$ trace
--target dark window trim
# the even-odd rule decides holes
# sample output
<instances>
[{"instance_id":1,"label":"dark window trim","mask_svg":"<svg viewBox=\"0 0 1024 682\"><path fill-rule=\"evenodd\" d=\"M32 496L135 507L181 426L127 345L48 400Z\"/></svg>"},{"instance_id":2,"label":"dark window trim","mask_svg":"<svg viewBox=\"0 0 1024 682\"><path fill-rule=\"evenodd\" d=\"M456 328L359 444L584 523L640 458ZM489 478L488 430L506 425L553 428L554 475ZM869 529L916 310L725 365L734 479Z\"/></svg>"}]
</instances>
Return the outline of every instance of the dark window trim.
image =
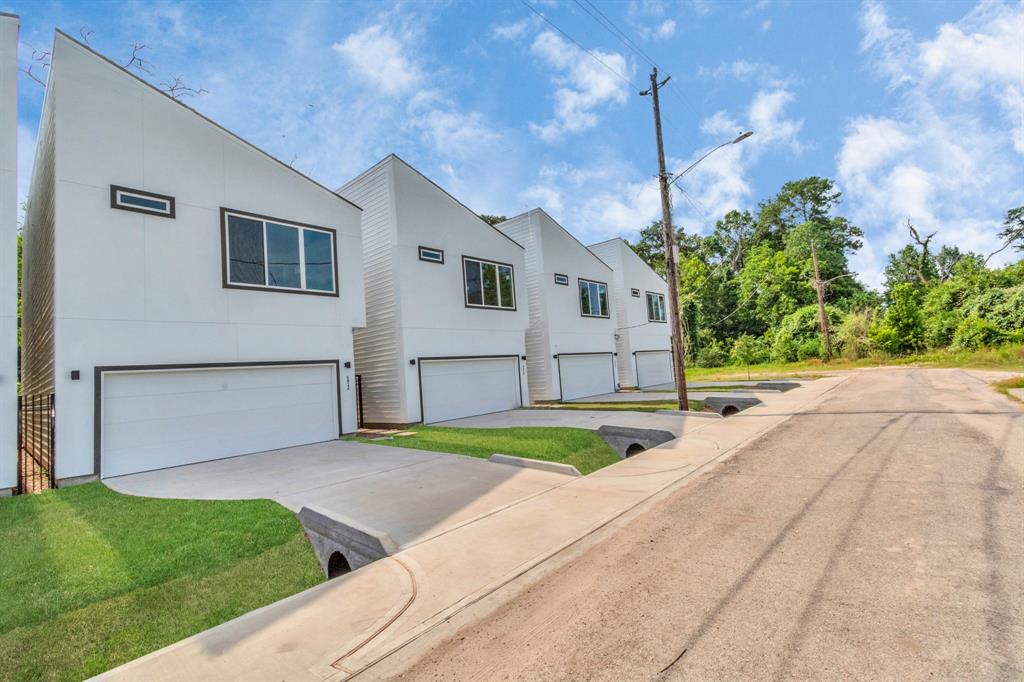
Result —
<instances>
[{"instance_id":1,"label":"dark window trim","mask_svg":"<svg viewBox=\"0 0 1024 682\"><path fill-rule=\"evenodd\" d=\"M606 282L579 277L577 278L578 284L577 289L578 307L581 317L587 318L604 319L610 319L611 302L610 297L610 288ZM583 282L592 283L602 285L605 287L606 299L607 301L609 314L603 315L584 314L582 308L582 301L579 300L579 283Z\"/></svg>"},{"instance_id":2,"label":"dark window trim","mask_svg":"<svg viewBox=\"0 0 1024 682\"><path fill-rule=\"evenodd\" d=\"M422 383L422 363L433 361L452 361L482 359L494 359L513 358L516 360L517 382L520 408L524 405L522 383L522 368L520 355L516 354L499 354L496 355L435 356L417 357L416 361L420 411L420 423L424 423L424 409Z\"/></svg>"},{"instance_id":3,"label":"dark window trim","mask_svg":"<svg viewBox=\"0 0 1024 682\"><path fill-rule=\"evenodd\" d=\"M641 297L641 290L637 288L631 288L630 290L631 296L639 298Z\"/></svg>"},{"instance_id":4,"label":"dark window trim","mask_svg":"<svg viewBox=\"0 0 1024 682\"><path fill-rule=\"evenodd\" d=\"M93 475L102 478L101 464L102 442L102 378L105 373L207 369L218 369L303 366L316 365L333 365L335 372L336 394L338 417L339 437L344 436L341 390L340 361L336 359L317 360L271 361L244 362L198 363L94 366L94 418L93 422L94 434L94 468Z\"/></svg>"},{"instance_id":5,"label":"dark window trim","mask_svg":"<svg viewBox=\"0 0 1024 682\"><path fill-rule=\"evenodd\" d=\"M176 213L175 198L171 196L136 189L112 184L110 187L110 207L113 209L135 212L160 217L173 219L176 218ZM141 207L125 205L118 202L118 192L133 194L145 197L168 202L169 208L169 212L164 212L153 209L149 209Z\"/></svg>"},{"instance_id":6,"label":"dark window trim","mask_svg":"<svg viewBox=\"0 0 1024 682\"><path fill-rule=\"evenodd\" d=\"M470 255L462 255L462 275L464 299L464 307L469 308L512 312L516 311L518 302L515 287L515 280L514 267L512 264ZM512 276L513 307L490 306L485 304L469 304L466 278L465 273L465 260L473 260L478 262L494 264L496 266L506 266L510 268Z\"/></svg>"},{"instance_id":7,"label":"dark window trim","mask_svg":"<svg viewBox=\"0 0 1024 682\"><path fill-rule=\"evenodd\" d=\"M420 245L418 248L418 254L419 260L435 264L444 264L445 262L444 250L438 248ZM440 260L428 258L423 257L423 250L433 251L440 254Z\"/></svg>"},{"instance_id":8,"label":"dark window trim","mask_svg":"<svg viewBox=\"0 0 1024 682\"><path fill-rule=\"evenodd\" d=\"M220 211L221 252L222 272L222 288L318 296L339 297L340 293L340 283L338 275L338 246L337 231L331 228L258 214L221 206ZM227 219L228 214L291 226L313 229L329 233L332 238L332 247L334 286L333 292L277 287L266 285L254 285L230 283L228 275L227 250ZM305 247L300 243L300 249Z\"/></svg>"},{"instance_id":9,"label":"dark window trim","mask_svg":"<svg viewBox=\"0 0 1024 682\"><path fill-rule=\"evenodd\" d=\"M659 323L667 323L668 317L668 311L665 303L666 295L658 292L646 291L644 300L647 313L648 322ZM646 305L647 303L646 295L659 296L662 298L665 316L665 320L652 319L650 313L650 308Z\"/></svg>"},{"instance_id":10,"label":"dark window trim","mask_svg":"<svg viewBox=\"0 0 1024 682\"><path fill-rule=\"evenodd\" d=\"M569 286L569 278L567 275L559 273L554 273L554 284L560 285ZM560 281L559 278L561 278L565 281Z\"/></svg>"}]
</instances>

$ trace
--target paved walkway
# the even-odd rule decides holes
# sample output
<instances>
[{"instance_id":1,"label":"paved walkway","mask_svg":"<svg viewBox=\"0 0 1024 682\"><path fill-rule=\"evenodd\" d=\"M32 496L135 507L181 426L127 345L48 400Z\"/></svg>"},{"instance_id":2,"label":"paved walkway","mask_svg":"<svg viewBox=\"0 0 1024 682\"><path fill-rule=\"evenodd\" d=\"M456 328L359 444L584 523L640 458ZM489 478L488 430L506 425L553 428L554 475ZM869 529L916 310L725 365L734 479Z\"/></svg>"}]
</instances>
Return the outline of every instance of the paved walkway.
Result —
<instances>
[{"instance_id":1,"label":"paved walkway","mask_svg":"<svg viewBox=\"0 0 1024 682\"><path fill-rule=\"evenodd\" d=\"M570 400L565 402L582 403L610 403L656 401L674 401L678 398L676 392L644 391L617 392L597 395ZM779 391L757 391L753 390L733 391L701 391L687 390L687 396L689 400L704 400L710 397L729 398L760 398L765 394L774 394Z\"/></svg>"},{"instance_id":2,"label":"paved walkway","mask_svg":"<svg viewBox=\"0 0 1024 682\"><path fill-rule=\"evenodd\" d=\"M112 680L342 680L420 638L424 638L474 603L496 594L518 578L604 528L648 500L720 460L738 446L786 420L841 383L842 379L821 379L806 389L773 396L769 402L726 420L700 420L706 425L683 438L552 489L470 523L460 526L351 573L172 645L100 676ZM625 564L616 570L627 573L637 567Z\"/></svg>"},{"instance_id":3,"label":"paved walkway","mask_svg":"<svg viewBox=\"0 0 1024 682\"><path fill-rule=\"evenodd\" d=\"M859 679L864 680L1022 680L1024 669L1024 411L980 381L985 375L957 370L890 369L858 372L819 403L742 449L721 466L672 493L628 523L620 523L566 564L475 618L468 611L445 629L449 639L409 646L369 672L372 679L400 671L405 680L467 679L515 681L672 679L723 680ZM420 654L425 655L412 670L406 667Z\"/></svg>"},{"instance_id":4,"label":"paved walkway","mask_svg":"<svg viewBox=\"0 0 1024 682\"><path fill-rule=\"evenodd\" d=\"M106 479L104 483L119 492L150 497L204 499L272 499L297 513L303 506L315 506L335 516L354 520L365 526L387 533L399 548L408 546L567 482L570 478L561 474L494 463L479 458L347 441L331 441L323 443L291 448Z\"/></svg>"}]
</instances>

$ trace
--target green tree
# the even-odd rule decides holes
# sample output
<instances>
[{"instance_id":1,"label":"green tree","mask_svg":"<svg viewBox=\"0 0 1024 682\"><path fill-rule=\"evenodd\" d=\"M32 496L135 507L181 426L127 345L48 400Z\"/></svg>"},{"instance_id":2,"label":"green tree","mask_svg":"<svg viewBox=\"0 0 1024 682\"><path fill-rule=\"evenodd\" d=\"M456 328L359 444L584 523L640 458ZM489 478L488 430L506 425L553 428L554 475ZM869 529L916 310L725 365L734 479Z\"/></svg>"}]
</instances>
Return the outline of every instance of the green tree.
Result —
<instances>
[{"instance_id":1,"label":"green tree","mask_svg":"<svg viewBox=\"0 0 1024 682\"><path fill-rule=\"evenodd\" d=\"M870 335L872 342L885 352L892 354L900 354L920 350L924 345L924 320L921 309L921 290L910 283L901 283L894 286L891 292L891 301L881 321L872 328Z\"/></svg>"},{"instance_id":2,"label":"green tree","mask_svg":"<svg viewBox=\"0 0 1024 682\"><path fill-rule=\"evenodd\" d=\"M1003 224L1004 229L997 236L1004 241L1003 245L984 259L986 263L993 256L1011 246L1015 250L1020 251L1024 251L1024 206L1020 206L1009 210L1006 215Z\"/></svg>"},{"instance_id":3,"label":"green tree","mask_svg":"<svg viewBox=\"0 0 1024 682\"><path fill-rule=\"evenodd\" d=\"M479 214L480 218L492 226L496 226L498 224L507 220L507 217L503 215Z\"/></svg>"}]
</instances>

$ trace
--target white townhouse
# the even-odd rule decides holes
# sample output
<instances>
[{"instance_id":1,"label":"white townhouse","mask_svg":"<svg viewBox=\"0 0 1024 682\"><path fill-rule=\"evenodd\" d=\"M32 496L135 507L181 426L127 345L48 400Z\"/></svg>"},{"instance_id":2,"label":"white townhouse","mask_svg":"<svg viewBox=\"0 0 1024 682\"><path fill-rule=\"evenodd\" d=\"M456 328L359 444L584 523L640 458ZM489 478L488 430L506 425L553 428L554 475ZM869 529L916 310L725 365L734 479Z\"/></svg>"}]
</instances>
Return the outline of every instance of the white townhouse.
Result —
<instances>
[{"instance_id":1,"label":"white townhouse","mask_svg":"<svg viewBox=\"0 0 1024 682\"><path fill-rule=\"evenodd\" d=\"M645 387L672 382L671 339L666 303L667 283L620 238L614 238L588 247L613 269L612 283L612 298L615 310L617 362L620 386L628 387Z\"/></svg>"},{"instance_id":2,"label":"white townhouse","mask_svg":"<svg viewBox=\"0 0 1024 682\"><path fill-rule=\"evenodd\" d=\"M362 387L363 416L365 424L431 423L519 407L528 401L525 336L529 321L524 280L524 248L491 225L397 156L390 155L339 189L338 193L364 208L362 220L367 319L365 329L355 331L355 360Z\"/></svg>"},{"instance_id":3,"label":"white townhouse","mask_svg":"<svg viewBox=\"0 0 1024 682\"><path fill-rule=\"evenodd\" d=\"M17 53L20 19L15 15L0 13L0 495L10 494L17 485L17 262L16 256L17 232Z\"/></svg>"},{"instance_id":4,"label":"white townhouse","mask_svg":"<svg viewBox=\"0 0 1024 682\"><path fill-rule=\"evenodd\" d=\"M616 313L610 286L614 276L612 269L544 211L537 208L500 223L497 228L525 247L525 279L529 302L530 324L526 337L528 377L531 401L571 400L615 391L618 384L615 341Z\"/></svg>"},{"instance_id":5,"label":"white townhouse","mask_svg":"<svg viewBox=\"0 0 1024 682\"><path fill-rule=\"evenodd\" d=\"M135 472L333 439L357 429L352 330L365 322L359 208L155 88L64 33L57 32L43 108L25 226L23 388L25 394L56 394L56 475L59 483Z\"/></svg>"}]
</instances>

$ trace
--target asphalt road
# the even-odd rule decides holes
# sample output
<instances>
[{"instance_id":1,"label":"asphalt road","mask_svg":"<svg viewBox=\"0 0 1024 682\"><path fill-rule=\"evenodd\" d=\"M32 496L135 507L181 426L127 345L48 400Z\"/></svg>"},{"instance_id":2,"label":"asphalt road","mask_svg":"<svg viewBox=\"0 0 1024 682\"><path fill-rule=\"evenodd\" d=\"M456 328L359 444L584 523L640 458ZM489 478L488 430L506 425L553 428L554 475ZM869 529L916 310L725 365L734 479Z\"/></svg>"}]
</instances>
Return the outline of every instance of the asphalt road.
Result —
<instances>
[{"instance_id":1,"label":"asphalt road","mask_svg":"<svg viewBox=\"0 0 1024 682\"><path fill-rule=\"evenodd\" d=\"M1024 679L1024 413L969 372L957 370L880 370L858 372L810 412L801 413L738 452L721 466L691 482L492 613L439 644L402 675L403 679L515 680L642 679Z\"/></svg>"}]
</instances>

